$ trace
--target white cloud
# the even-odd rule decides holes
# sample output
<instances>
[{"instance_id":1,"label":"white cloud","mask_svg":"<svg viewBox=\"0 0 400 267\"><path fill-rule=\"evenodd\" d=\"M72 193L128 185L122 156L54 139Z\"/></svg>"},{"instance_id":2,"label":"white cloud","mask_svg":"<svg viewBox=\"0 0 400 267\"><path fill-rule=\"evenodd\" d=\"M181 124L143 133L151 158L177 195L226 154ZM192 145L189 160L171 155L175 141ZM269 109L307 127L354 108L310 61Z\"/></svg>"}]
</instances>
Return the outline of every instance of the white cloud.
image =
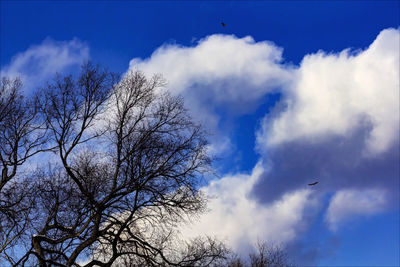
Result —
<instances>
[{"instance_id":1,"label":"white cloud","mask_svg":"<svg viewBox=\"0 0 400 267\"><path fill-rule=\"evenodd\" d=\"M260 143L269 146L274 146L287 142L305 138L313 140L318 140L331 135L346 136L359 127L366 120L371 124L372 129L367 139L367 152L376 154L387 150L394 142L398 141L399 121L399 29L386 29L381 32L373 43L365 50L353 55L349 50L345 50L338 54L327 54L321 51L315 54L305 56L300 66L294 74L293 84L285 89L287 109L277 118L272 121L264 120L263 130L258 139Z\"/></svg>"},{"instance_id":2,"label":"white cloud","mask_svg":"<svg viewBox=\"0 0 400 267\"><path fill-rule=\"evenodd\" d=\"M200 216L199 220L181 230L184 236L190 237L204 234L217 237L227 243L230 247L239 252L246 253L246 248L250 248L260 240L265 240L272 243L286 243L296 239L298 231L303 227L302 220L306 209L317 207L317 203L310 196L311 190L299 190L282 196L281 199L269 205L265 205L258 203L255 199L251 198L250 194L255 184L264 170L261 163L258 163L250 175L240 174L225 177L219 180L215 180L201 190L205 195L209 197L208 212Z\"/></svg>"},{"instance_id":3,"label":"white cloud","mask_svg":"<svg viewBox=\"0 0 400 267\"><path fill-rule=\"evenodd\" d=\"M232 35L221 35L215 34L200 40L196 47L185 47L177 45L164 45L157 49L149 59L143 60L136 58L130 62L130 68L137 68L148 74L162 73L168 81L170 89L178 93L184 93L194 86L199 86L202 94L209 94L210 102L235 103L251 103L257 100L266 93L285 83L290 77L286 69L281 66L282 58L282 49L269 42L255 42L253 38L249 36L242 38L238 38ZM247 90L249 86L253 90Z\"/></svg>"},{"instance_id":4,"label":"white cloud","mask_svg":"<svg viewBox=\"0 0 400 267\"><path fill-rule=\"evenodd\" d=\"M225 129L220 129L220 118L216 109L228 111L229 116L235 116L239 114L248 113L254 110L266 94L283 86L288 83L291 77L289 67L282 65L282 49L270 42L257 42L250 36L239 38L232 35L225 35L215 34L200 40L192 47L187 47L174 44L167 44L160 47L148 58L144 59L136 58L130 61L130 70L141 70L147 75L161 73L168 82L168 89L173 93L183 95L187 106L195 119L199 120L213 135L211 142L213 147L222 147L219 143L229 143L223 135L228 136ZM229 153L230 147L224 146L220 153Z\"/></svg>"},{"instance_id":5,"label":"white cloud","mask_svg":"<svg viewBox=\"0 0 400 267\"><path fill-rule=\"evenodd\" d=\"M344 222L356 216L368 215L372 215L383 211L387 208L387 204L386 191L382 189L369 189L361 190L345 189L339 191L335 193L330 202L325 219L328 224L329 228L333 231L337 230L339 225Z\"/></svg>"},{"instance_id":6,"label":"white cloud","mask_svg":"<svg viewBox=\"0 0 400 267\"><path fill-rule=\"evenodd\" d=\"M84 61L89 59L89 48L87 44L80 41L76 38L70 41L55 41L47 37L41 44L32 46L25 51L17 54L12 58L10 63L1 70L1 76L7 76L12 78L19 76L23 81L25 89L31 90L51 78L58 72L69 70L68 68L79 66Z\"/></svg>"}]
</instances>

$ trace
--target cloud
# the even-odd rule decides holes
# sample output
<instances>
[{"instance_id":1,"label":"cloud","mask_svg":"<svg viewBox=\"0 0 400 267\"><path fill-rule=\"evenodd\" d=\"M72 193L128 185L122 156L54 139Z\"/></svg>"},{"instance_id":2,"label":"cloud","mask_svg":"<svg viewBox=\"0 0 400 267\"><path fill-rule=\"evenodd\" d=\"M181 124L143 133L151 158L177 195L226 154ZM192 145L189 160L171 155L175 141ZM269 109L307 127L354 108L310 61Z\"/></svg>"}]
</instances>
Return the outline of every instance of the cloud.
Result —
<instances>
[{"instance_id":1,"label":"cloud","mask_svg":"<svg viewBox=\"0 0 400 267\"><path fill-rule=\"evenodd\" d=\"M168 80L168 88L171 92L184 96L186 105L191 112L193 117L201 122L213 134L212 143L215 148L217 143L230 143L225 139L231 129L221 129L221 118L223 113L224 120L229 120L242 114L254 111L258 105L262 103L262 98L268 93L278 89L288 83L291 77L289 67L282 64L282 49L270 42L257 42L250 36L239 38L233 35L214 34L200 40L192 47L181 46L176 44L166 44L158 48L150 57L145 59L136 58L130 61L130 70L139 69L148 75L160 73ZM227 153L230 149L225 146L226 150L221 150L220 153Z\"/></svg>"},{"instance_id":2,"label":"cloud","mask_svg":"<svg viewBox=\"0 0 400 267\"><path fill-rule=\"evenodd\" d=\"M41 85L49 79L53 77L57 72L71 71L73 67L78 67L85 61L89 59L89 48L87 44L75 38L75 39L68 41L55 41L47 37L41 44L32 46L25 51L17 54L12 58L10 63L1 69L1 76L7 76L13 78L17 76L21 78L24 84L24 88L29 91Z\"/></svg>"},{"instance_id":3,"label":"cloud","mask_svg":"<svg viewBox=\"0 0 400 267\"><path fill-rule=\"evenodd\" d=\"M262 132L257 140L264 146L270 147L295 140L312 140L316 142L335 136L345 137L351 134L367 121L371 128L366 138L365 154L379 154L390 148L399 138L399 63L399 30L393 29L386 29L381 32L374 41L366 50L353 53L348 49L336 54L327 54L322 51L304 57L299 68L295 71L293 83L286 88L285 111L272 120L265 120Z\"/></svg>"},{"instance_id":4,"label":"cloud","mask_svg":"<svg viewBox=\"0 0 400 267\"><path fill-rule=\"evenodd\" d=\"M242 110L247 110L265 94L285 84L290 78L290 73L282 64L282 49L270 42L257 42L250 36L239 38L232 35L225 35L215 34L202 39L193 47L189 47L167 44L160 47L149 58L144 60L135 57L130 63L130 68L137 68L148 74L162 73L169 82L169 89L179 94L193 94L206 96L208 101L213 104L222 103L235 106L240 103Z\"/></svg>"},{"instance_id":5,"label":"cloud","mask_svg":"<svg viewBox=\"0 0 400 267\"><path fill-rule=\"evenodd\" d=\"M230 176L226 176L222 179L213 181L207 186L200 189L204 194L209 197L208 212L201 216L199 220L183 229L181 233L185 236L195 236L204 234L212 236L216 236L220 239L225 241L236 251L245 255L259 240L266 240L274 244L291 242L297 238L297 232L304 228L303 219L306 213L310 209L316 209L318 206L314 198L310 197L310 189L305 189L299 190L284 195L279 199L273 203L266 205L261 204L251 197L250 194L260 176L264 171L261 161L255 167L251 174L238 174Z\"/></svg>"},{"instance_id":6,"label":"cloud","mask_svg":"<svg viewBox=\"0 0 400 267\"><path fill-rule=\"evenodd\" d=\"M347 189L336 192L330 203L326 215L325 219L329 226L332 231L336 231L340 223L345 221L351 218L355 215L359 216L364 215L372 215L383 211L386 209L388 200L386 194L386 190L380 189L374 189L356 190Z\"/></svg>"},{"instance_id":7,"label":"cloud","mask_svg":"<svg viewBox=\"0 0 400 267\"><path fill-rule=\"evenodd\" d=\"M398 188L399 166L399 48L399 30L387 29L382 31L371 45L366 49L353 54L346 50L336 54L327 54L321 51L315 54L305 56L300 66L294 73L295 77L291 86L285 88L280 109L276 109L274 114L268 114L264 118L257 136L258 147L270 166L270 171L264 174L253 193L263 202L273 201L282 194L298 189L315 180L319 181L318 190L322 192L332 192L346 188L386 188L392 200L399 198Z\"/></svg>"},{"instance_id":8,"label":"cloud","mask_svg":"<svg viewBox=\"0 0 400 267\"><path fill-rule=\"evenodd\" d=\"M382 31L368 48L353 53L348 50L337 53L327 54L321 51L315 54L305 56L301 64L295 72L292 84L284 88L282 100L272 113L266 115L261 124L261 128L257 134L257 145L262 157L269 167L261 176L251 193L258 201L267 205L274 202L282 196L306 187L309 182L318 181L318 185L312 188L322 201L327 193L333 194L324 218L330 231L337 231L342 225L356 217L381 213L393 208L398 209L399 193L400 158L399 153L400 142L399 135L399 29L388 29Z\"/></svg>"}]
</instances>

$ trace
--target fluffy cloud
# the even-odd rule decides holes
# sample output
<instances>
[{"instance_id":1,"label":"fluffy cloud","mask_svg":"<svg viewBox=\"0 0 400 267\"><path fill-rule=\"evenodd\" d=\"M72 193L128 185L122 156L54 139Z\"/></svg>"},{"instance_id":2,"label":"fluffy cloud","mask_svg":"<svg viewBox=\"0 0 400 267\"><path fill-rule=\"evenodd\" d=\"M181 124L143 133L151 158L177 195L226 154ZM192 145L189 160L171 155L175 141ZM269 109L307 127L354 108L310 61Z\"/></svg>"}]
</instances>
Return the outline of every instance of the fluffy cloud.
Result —
<instances>
[{"instance_id":1,"label":"fluffy cloud","mask_svg":"<svg viewBox=\"0 0 400 267\"><path fill-rule=\"evenodd\" d=\"M296 233L305 226L302 220L307 210L318 208L317 202L310 195L311 191L307 189L300 190L287 194L283 195L280 199L269 205L262 205L252 198L250 194L253 188L260 177L264 170L261 163L258 163L250 175L240 174L225 177L219 180L216 180L200 190L210 199L208 205L209 211L200 217L200 219L193 224L188 226L181 231L186 236L194 236L205 234L212 236L216 236L222 240L226 241L234 250L245 253L260 240L267 240L273 243L286 243L296 239Z\"/></svg>"},{"instance_id":2,"label":"fluffy cloud","mask_svg":"<svg viewBox=\"0 0 400 267\"><path fill-rule=\"evenodd\" d=\"M391 202L396 202L399 198L399 141L399 30L389 29L382 31L367 49L352 54L348 49L336 54L327 54L322 51L305 57L297 70L291 86L285 87L283 101L285 108L275 111L275 115L267 114L262 123L262 129L258 133L257 139L260 150L268 160L270 171L264 174L253 193L261 201L267 203L278 198L283 194L296 190L314 180L319 180L318 191L323 192L334 192L352 188L356 190L384 188ZM347 217L358 214L353 210L348 210ZM337 198L332 198L333 207ZM382 206L382 210L388 207Z\"/></svg>"},{"instance_id":3,"label":"fluffy cloud","mask_svg":"<svg viewBox=\"0 0 400 267\"><path fill-rule=\"evenodd\" d=\"M319 181L317 189L321 196L327 193L333 193L326 214L326 221L330 230L335 231L344 223L358 216L376 214L398 206L399 196L399 106L399 30L389 29L382 31L367 49L352 54L348 49L336 54L327 54L321 51L315 54L305 56L300 66L294 73L295 77L292 84L284 89L283 103L276 109L274 114L267 114L262 123L262 128L257 137L258 145L270 167L268 172L263 173L252 193L261 203L270 203L279 199L281 195L293 192L313 181Z\"/></svg>"},{"instance_id":4,"label":"fluffy cloud","mask_svg":"<svg viewBox=\"0 0 400 267\"><path fill-rule=\"evenodd\" d=\"M285 84L290 78L290 73L281 64L282 60L282 49L269 42L255 42L253 38L249 36L242 38L238 38L232 35L220 35L216 34L207 37L199 41L195 47L185 47L177 45L163 45L154 52L149 59L143 60L135 57L130 63L130 68L139 69L149 74L162 73L169 82L169 89L175 92L183 94L187 93L206 96L211 103L227 103L233 105L239 104L244 108L248 108L268 92Z\"/></svg>"},{"instance_id":5,"label":"fluffy cloud","mask_svg":"<svg viewBox=\"0 0 400 267\"><path fill-rule=\"evenodd\" d=\"M283 86L291 80L290 69L282 64L282 49L269 42L257 42L250 36L239 38L232 35L225 35L215 34L202 39L193 47L187 47L174 44L167 44L160 47L147 59L134 58L130 63L130 70L140 69L148 75L160 73L168 80L168 89L174 93L184 96L185 102L195 118L201 121L214 135L214 143L226 142L219 129L220 119L217 110L224 112L230 116L235 116L239 114L248 113L254 110L266 94Z\"/></svg>"},{"instance_id":6,"label":"fluffy cloud","mask_svg":"<svg viewBox=\"0 0 400 267\"><path fill-rule=\"evenodd\" d=\"M375 214L384 210L388 204L388 200L386 195L386 191L382 189L376 189L356 190L347 189L336 192L331 201L327 211L326 218L325 218L331 230L336 231L340 223L344 222L355 215L361 216L362 215L370 215Z\"/></svg>"},{"instance_id":7,"label":"fluffy cloud","mask_svg":"<svg viewBox=\"0 0 400 267\"><path fill-rule=\"evenodd\" d=\"M47 37L41 44L32 46L25 51L20 53L13 57L10 63L1 70L1 76L7 76L13 78L18 76L22 79L25 89L31 90L45 82L57 72L71 71L73 67L79 66L84 61L89 59L89 48L87 44L75 39L68 41L55 41Z\"/></svg>"},{"instance_id":8,"label":"fluffy cloud","mask_svg":"<svg viewBox=\"0 0 400 267\"><path fill-rule=\"evenodd\" d=\"M282 49L270 42L257 42L250 36L239 38L232 35L225 35L215 34L200 40L192 47L187 47L174 44L167 44L160 47L147 59L134 58L130 63L130 70L140 70L149 75L160 73L168 80L168 88L171 92L184 96L186 105L195 119L201 122L212 135L211 140L210 151L217 156L229 154L233 152L232 146L234 146L229 138L229 129L221 129L221 116L219 112L224 113L224 119L229 121L241 114L250 113L260 104L263 97L268 93L278 89L290 82L291 76L291 68L282 64Z\"/></svg>"},{"instance_id":9,"label":"fluffy cloud","mask_svg":"<svg viewBox=\"0 0 400 267\"><path fill-rule=\"evenodd\" d=\"M398 141L399 123L399 30L393 29L388 29L382 31L367 49L354 54L349 50L345 50L338 54L327 54L321 51L315 54L305 56L300 66L295 73L293 84L286 89L286 110L272 121L266 120L263 126L263 133L259 137L259 142L269 146L274 146L295 140L313 140L317 142L327 137L336 136L347 136L353 133L362 123L368 123L371 128L366 139L366 154L373 154L382 153Z\"/></svg>"}]
</instances>

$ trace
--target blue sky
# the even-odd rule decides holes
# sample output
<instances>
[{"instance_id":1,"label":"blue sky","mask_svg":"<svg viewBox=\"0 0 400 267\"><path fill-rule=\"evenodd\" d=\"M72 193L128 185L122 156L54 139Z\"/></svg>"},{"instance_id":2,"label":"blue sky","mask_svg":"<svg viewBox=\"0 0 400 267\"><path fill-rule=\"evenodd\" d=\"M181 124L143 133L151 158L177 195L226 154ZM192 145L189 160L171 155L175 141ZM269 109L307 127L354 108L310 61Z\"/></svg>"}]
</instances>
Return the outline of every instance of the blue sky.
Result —
<instances>
[{"instance_id":1,"label":"blue sky","mask_svg":"<svg viewBox=\"0 0 400 267\"><path fill-rule=\"evenodd\" d=\"M283 244L300 265L325 266L396 266L400 265L399 252L399 47L400 1L266 1L242 2L216 1L149 1L1 1L0 58L2 75L18 75L22 77L29 92L56 73L72 71L83 61L89 59L122 73L130 69L140 69L149 75L159 72L166 78L173 93L183 95L194 118L203 122L210 132L210 152L218 158L215 164L219 176L202 189L214 197L209 206L213 210L196 225L183 231L186 235L202 233L227 235L229 244L240 253L247 253L257 239ZM321 183L311 189L305 184L316 179Z\"/></svg>"}]
</instances>

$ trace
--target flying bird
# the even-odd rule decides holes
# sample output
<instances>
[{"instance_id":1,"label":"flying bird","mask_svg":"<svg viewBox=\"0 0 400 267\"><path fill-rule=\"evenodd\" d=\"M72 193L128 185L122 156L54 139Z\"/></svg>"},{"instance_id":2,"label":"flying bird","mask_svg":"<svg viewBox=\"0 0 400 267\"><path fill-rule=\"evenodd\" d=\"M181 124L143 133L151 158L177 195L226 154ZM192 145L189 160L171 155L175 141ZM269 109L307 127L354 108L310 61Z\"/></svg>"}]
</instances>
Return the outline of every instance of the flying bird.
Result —
<instances>
[{"instance_id":1,"label":"flying bird","mask_svg":"<svg viewBox=\"0 0 400 267\"><path fill-rule=\"evenodd\" d=\"M309 186L313 186L319 183L317 182L312 183L308 184Z\"/></svg>"},{"instance_id":2,"label":"flying bird","mask_svg":"<svg viewBox=\"0 0 400 267\"><path fill-rule=\"evenodd\" d=\"M221 22L221 25L224 27L228 26L223 22Z\"/></svg>"}]
</instances>

